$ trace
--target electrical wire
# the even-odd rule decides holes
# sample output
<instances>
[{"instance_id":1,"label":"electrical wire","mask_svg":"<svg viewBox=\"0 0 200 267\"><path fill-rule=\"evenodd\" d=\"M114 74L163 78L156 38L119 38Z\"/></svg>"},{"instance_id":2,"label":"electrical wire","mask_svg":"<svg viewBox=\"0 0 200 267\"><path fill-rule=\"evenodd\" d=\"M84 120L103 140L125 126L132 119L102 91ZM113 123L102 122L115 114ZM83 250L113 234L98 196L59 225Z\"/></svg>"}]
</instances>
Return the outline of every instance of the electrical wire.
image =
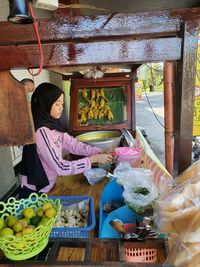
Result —
<instances>
[{"instance_id":1,"label":"electrical wire","mask_svg":"<svg viewBox=\"0 0 200 267\"><path fill-rule=\"evenodd\" d=\"M29 7L30 13L33 18L33 24L37 39L38 43L39 50L40 54L40 62L38 71L34 74L29 68L28 71L32 76L36 76L40 74L43 68L43 53L42 46L39 33L37 25L34 14L32 7L32 5L29 1Z\"/></svg>"},{"instance_id":2,"label":"electrical wire","mask_svg":"<svg viewBox=\"0 0 200 267\"><path fill-rule=\"evenodd\" d=\"M159 124L164 128L166 128L164 126L160 121L155 113L153 108L151 104L146 91L146 87L144 85L144 90L147 101L152 111L152 112L154 115Z\"/></svg>"}]
</instances>

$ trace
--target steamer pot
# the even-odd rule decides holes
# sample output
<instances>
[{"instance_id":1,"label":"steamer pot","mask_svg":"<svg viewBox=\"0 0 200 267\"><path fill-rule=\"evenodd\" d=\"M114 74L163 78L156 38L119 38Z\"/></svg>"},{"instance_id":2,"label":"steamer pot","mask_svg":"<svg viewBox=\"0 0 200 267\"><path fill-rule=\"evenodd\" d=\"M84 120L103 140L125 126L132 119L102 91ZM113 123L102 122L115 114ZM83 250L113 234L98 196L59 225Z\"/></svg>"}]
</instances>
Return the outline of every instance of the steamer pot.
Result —
<instances>
[{"instance_id":1,"label":"steamer pot","mask_svg":"<svg viewBox=\"0 0 200 267\"><path fill-rule=\"evenodd\" d=\"M92 131L94 132L89 132L76 136L76 138L77 140L102 149L113 149L120 146L121 139L123 135L121 132L122 131Z\"/></svg>"}]
</instances>

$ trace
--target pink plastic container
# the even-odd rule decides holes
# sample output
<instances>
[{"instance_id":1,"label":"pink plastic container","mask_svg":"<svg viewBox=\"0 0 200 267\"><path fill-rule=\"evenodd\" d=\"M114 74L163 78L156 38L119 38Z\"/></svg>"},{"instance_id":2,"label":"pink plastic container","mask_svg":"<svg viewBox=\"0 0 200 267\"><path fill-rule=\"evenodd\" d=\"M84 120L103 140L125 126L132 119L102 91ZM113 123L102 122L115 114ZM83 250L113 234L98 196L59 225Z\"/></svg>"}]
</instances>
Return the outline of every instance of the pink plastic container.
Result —
<instances>
[{"instance_id":1,"label":"pink plastic container","mask_svg":"<svg viewBox=\"0 0 200 267\"><path fill-rule=\"evenodd\" d=\"M117 156L117 165L120 162L128 162L130 163L132 167L140 167L140 166L142 151L136 148L130 147L117 147L119 148L115 148L115 152Z\"/></svg>"}]
</instances>

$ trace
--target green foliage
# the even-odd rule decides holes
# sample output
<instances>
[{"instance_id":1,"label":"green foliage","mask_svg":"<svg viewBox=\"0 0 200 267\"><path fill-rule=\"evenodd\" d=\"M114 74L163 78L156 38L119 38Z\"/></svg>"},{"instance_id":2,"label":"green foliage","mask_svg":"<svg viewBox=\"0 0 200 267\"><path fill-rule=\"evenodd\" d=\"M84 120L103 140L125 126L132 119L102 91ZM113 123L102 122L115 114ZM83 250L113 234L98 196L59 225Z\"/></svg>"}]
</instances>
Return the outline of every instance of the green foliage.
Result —
<instances>
[{"instance_id":1,"label":"green foliage","mask_svg":"<svg viewBox=\"0 0 200 267\"><path fill-rule=\"evenodd\" d=\"M161 63L150 63L152 64L147 64L142 67L145 67L146 69L146 78L143 84L143 92L145 89L148 93L150 90L151 92L150 87L153 86L153 91L162 92L164 88L163 81L163 64Z\"/></svg>"}]
</instances>

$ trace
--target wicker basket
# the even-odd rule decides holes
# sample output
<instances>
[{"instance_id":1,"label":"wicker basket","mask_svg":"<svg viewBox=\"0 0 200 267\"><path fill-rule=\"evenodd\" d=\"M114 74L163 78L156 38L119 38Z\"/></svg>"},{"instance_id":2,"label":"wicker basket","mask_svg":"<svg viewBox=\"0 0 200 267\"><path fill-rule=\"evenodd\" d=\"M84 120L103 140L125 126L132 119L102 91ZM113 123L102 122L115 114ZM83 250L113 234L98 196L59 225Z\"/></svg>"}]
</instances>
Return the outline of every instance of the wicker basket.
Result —
<instances>
[{"instance_id":1,"label":"wicker basket","mask_svg":"<svg viewBox=\"0 0 200 267\"><path fill-rule=\"evenodd\" d=\"M42 251L46 247L51 230L60 211L61 207L60 200L58 199L49 199L47 195L43 193L40 197L35 193L33 193L26 199L17 200L13 197L8 199L7 203L0 202L0 214L3 219L5 219L9 216L12 215L16 217L20 217L21 211L26 207L36 208L40 208L45 203L52 203L57 212L56 216L48 220L46 224L36 227L32 233L28 235L21 237L17 237L10 235L5 236L0 238L0 247L3 251L6 257L12 260L22 260L30 258L36 255Z\"/></svg>"}]
</instances>

